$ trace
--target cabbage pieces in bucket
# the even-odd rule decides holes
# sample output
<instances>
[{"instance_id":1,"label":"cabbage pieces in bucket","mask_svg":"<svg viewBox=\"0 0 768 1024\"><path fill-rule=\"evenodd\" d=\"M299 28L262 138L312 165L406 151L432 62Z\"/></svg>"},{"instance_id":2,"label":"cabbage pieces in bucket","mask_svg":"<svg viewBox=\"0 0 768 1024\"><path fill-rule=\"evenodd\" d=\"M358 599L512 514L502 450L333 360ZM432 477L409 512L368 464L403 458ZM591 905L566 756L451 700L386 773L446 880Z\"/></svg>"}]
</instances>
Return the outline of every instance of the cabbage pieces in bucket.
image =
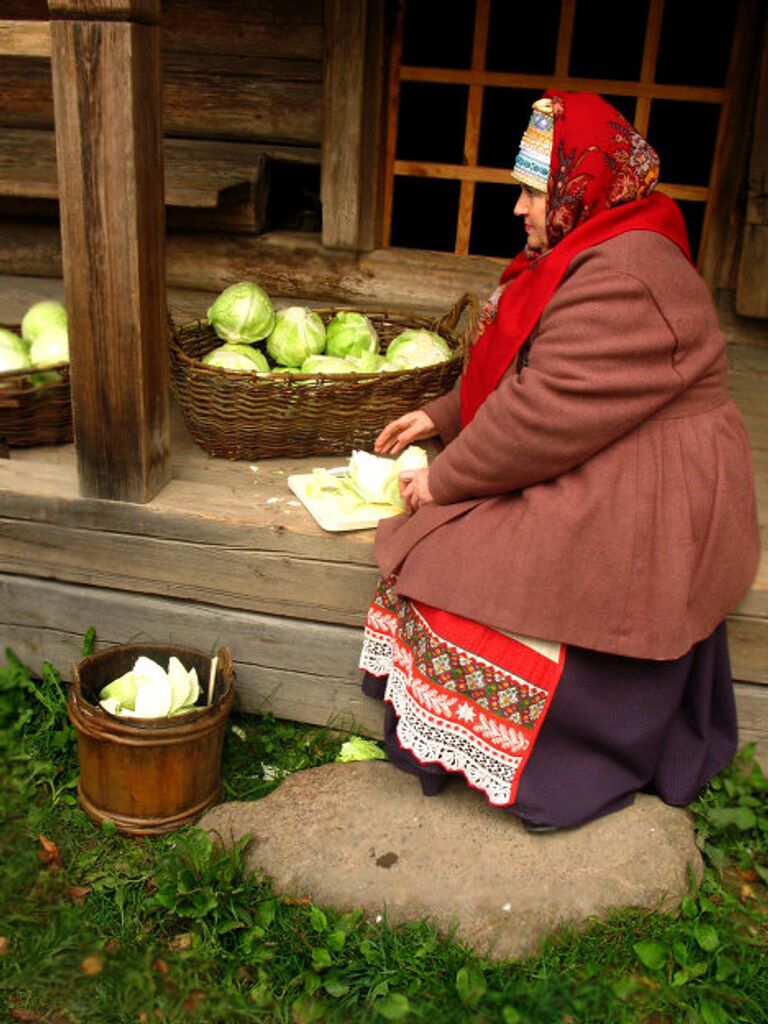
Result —
<instances>
[{"instance_id":1,"label":"cabbage pieces in bucket","mask_svg":"<svg viewBox=\"0 0 768 1024\"><path fill-rule=\"evenodd\" d=\"M132 670L114 680L102 689L99 695L99 704L107 712L118 717L161 718L182 714L194 709L200 690L196 669L186 670L180 660L174 656L170 657L167 672L160 664L145 656L140 656L136 661Z\"/></svg>"}]
</instances>

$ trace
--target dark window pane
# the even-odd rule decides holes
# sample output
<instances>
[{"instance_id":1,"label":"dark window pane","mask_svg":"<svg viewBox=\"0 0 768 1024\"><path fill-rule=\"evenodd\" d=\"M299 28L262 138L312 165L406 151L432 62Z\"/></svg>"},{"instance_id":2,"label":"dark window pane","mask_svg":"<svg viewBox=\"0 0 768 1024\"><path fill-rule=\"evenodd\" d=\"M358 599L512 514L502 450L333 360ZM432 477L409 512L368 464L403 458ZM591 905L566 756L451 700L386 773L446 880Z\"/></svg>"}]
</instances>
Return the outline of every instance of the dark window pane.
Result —
<instances>
[{"instance_id":1,"label":"dark window pane","mask_svg":"<svg viewBox=\"0 0 768 1024\"><path fill-rule=\"evenodd\" d=\"M677 201L683 215L687 227L692 258L696 262L698 255L705 210L705 203L693 201Z\"/></svg>"},{"instance_id":2,"label":"dark window pane","mask_svg":"<svg viewBox=\"0 0 768 1024\"><path fill-rule=\"evenodd\" d=\"M640 76L645 29L648 10L648 0L625 4L613 3L607 4L602 0L578 0L576 7L570 65L570 74L575 77L600 78L619 80L637 80Z\"/></svg>"},{"instance_id":3,"label":"dark window pane","mask_svg":"<svg viewBox=\"0 0 768 1024\"><path fill-rule=\"evenodd\" d=\"M455 239L460 189L460 181L406 177L396 177L394 185L391 245L396 247L417 248L451 252L455 252Z\"/></svg>"},{"instance_id":4,"label":"dark window pane","mask_svg":"<svg viewBox=\"0 0 768 1024\"><path fill-rule=\"evenodd\" d=\"M496 71L525 73L554 74L554 69L561 0L537 0L535 7L521 6L508 0L492 0L486 56L486 69Z\"/></svg>"},{"instance_id":5,"label":"dark window pane","mask_svg":"<svg viewBox=\"0 0 768 1024\"><path fill-rule=\"evenodd\" d=\"M704 5L698 0L666 0L655 77L656 82L716 87L725 85L730 53L739 7L737 3L721 3L716 5Z\"/></svg>"},{"instance_id":6,"label":"dark window pane","mask_svg":"<svg viewBox=\"0 0 768 1024\"><path fill-rule=\"evenodd\" d=\"M660 178L663 182L708 185L714 152L720 109L719 105L676 101L654 100L651 105L648 139L660 157Z\"/></svg>"},{"instance_id":7,"label":"dark window pane","mask_svg":"<svg viewBox=\"0 0 768 1024\"><path fill-rule=\"evenodd\" d=\"M636 109L636 98L632 96L613 95L603 94L603 98L622 114L629 123L633 125Z\"/></svg>"},{"instance_id":8,"label":"dark window pane","mask_svg":"<svg viewBox=\"0 0 768 1024\"><path fill-rule=\"evenodd\" d=\"M442 0L406 0L403 28L402 64L406 65L449 68L470 68L473 42L475 6L474 0L453 0L449 5Z\"/></svg>"},{"instance_id":9,"label":"dark window pane","mask_svg":"<svg viewBox=\"0 0 768 1024\"><path fill-rule=\"evenodd\" d=\"M521 218L516 218L512 212L520 192L519 187L492 183L478 183L475 192L473 219L469 248L470 254L510 259L525 246L525 236Z\"/></svg>"},{"instance_id":10,"label":"dark window pane","mask_svg":"<svg viewBox=\"0 0 768 1024\"><path fill-rule=\"evenodd\" d=\"M467 86L426 83L404 82L401 87L399 121L396 153L398 159L453 163L462 164L468 93Z\"/></svg>"},{"instance_id":11,"label":"dark window pane","mask_svg":"<svg viewBox=\"0 0 768 1024\"><path fill-rule=\"evenodd\" d=\"M486 87L484 91L481 127L478 155L478 162L481 166L513 168L521 139L530 119L532 103L541 96L542 90L521 90L506 88Z\"/></svg>"}]
</instances>

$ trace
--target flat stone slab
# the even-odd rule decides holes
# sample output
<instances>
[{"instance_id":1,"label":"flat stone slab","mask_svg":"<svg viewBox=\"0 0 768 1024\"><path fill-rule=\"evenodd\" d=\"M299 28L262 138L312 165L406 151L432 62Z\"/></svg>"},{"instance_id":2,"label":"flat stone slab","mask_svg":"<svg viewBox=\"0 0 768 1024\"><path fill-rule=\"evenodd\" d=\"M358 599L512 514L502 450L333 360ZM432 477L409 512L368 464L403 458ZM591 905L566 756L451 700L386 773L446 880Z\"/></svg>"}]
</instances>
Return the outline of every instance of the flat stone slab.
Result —
<instances>
[{"instance_id":1,"label":"flat stone slab","mask_svg":"<svg viewBox=\"0 0 768 1024\"><path fill-rule=\"evenodd\" d=\"M668 908L677 904L688 888L689 864L698 881L703 869L690 814L650 796L639 795L633 806L576 829L546 834L529 834L515 817L489 805L483 795L455 780L439 797L423 798L418 780L384 761L328 764L293 774L268 796L258 801L221 803L205 814L199 824L227 847L247 833L254 837L245 855L248 866L269 877L277 894L295 897L311 896L313 903L346 912L360 907L370 919L385 911L390 925L428 919L444 936L455 928L454 939L472 947L480 956L504 959L535 953L542 939L566 923L578 926L617 907Z\"/></svg>"}]
</instances>

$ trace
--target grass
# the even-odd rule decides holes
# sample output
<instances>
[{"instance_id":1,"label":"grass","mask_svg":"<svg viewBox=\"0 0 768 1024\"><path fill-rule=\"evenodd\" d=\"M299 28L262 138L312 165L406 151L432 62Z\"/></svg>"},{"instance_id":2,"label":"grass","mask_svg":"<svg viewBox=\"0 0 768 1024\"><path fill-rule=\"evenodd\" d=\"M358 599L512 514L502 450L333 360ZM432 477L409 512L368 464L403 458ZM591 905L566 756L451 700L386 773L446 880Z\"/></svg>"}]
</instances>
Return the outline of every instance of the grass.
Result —
<instances>
[{"instance_id":1,"label":"grass","mask_svg":"<svg viewBox=\"0 0 768 1024\"><path fill-rule=\"evenodd\" d=\"M0 673L0 753L4 761L0 809L0 1020L73 1024L261 1022L267 1024L434 1022L441 1024L764 1024L768 1019L768 815L765 805L768 782L748 750L706 789L693 808L706 869L702 885L691 890L674 914L624 910L584 931L563 931L546 941L536 957L501 963L486 961L422 923L397 928L275 895L264 880L244 869L242 844L227 852L212 846L205 833L192 827L152 839L126 838L110 827L97 828L84 816L75 796L77 765L75 737L66 717L65 690L50 664L36 680L9 650ZM233 715L227 730L223 760L224 799L258 799L271 791L285 774L335 759L342 740L330 731L264 717Z\"/></svg>"}]
</instances>

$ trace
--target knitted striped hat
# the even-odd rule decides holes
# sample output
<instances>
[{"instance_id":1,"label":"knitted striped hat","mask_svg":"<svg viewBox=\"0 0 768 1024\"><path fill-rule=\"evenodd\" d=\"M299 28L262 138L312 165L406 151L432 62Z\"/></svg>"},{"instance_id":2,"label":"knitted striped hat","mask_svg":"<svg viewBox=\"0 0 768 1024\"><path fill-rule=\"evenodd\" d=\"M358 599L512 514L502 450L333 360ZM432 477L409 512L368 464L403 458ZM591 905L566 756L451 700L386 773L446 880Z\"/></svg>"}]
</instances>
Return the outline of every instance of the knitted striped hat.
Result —
<instances>
[{"instance_id":1,"label":"knitted striped hat","mask_svg":"<svg viewBox=\"0 0 768 1024\"><path fill-rule=\"evenodd\" d=\"M551 100L541 99L534 102L529 124L523 135L512 175L517 181L536 190L546 192L549 174L550 159L553 139L553 112Z\"/></svg>"}]
</instances>

